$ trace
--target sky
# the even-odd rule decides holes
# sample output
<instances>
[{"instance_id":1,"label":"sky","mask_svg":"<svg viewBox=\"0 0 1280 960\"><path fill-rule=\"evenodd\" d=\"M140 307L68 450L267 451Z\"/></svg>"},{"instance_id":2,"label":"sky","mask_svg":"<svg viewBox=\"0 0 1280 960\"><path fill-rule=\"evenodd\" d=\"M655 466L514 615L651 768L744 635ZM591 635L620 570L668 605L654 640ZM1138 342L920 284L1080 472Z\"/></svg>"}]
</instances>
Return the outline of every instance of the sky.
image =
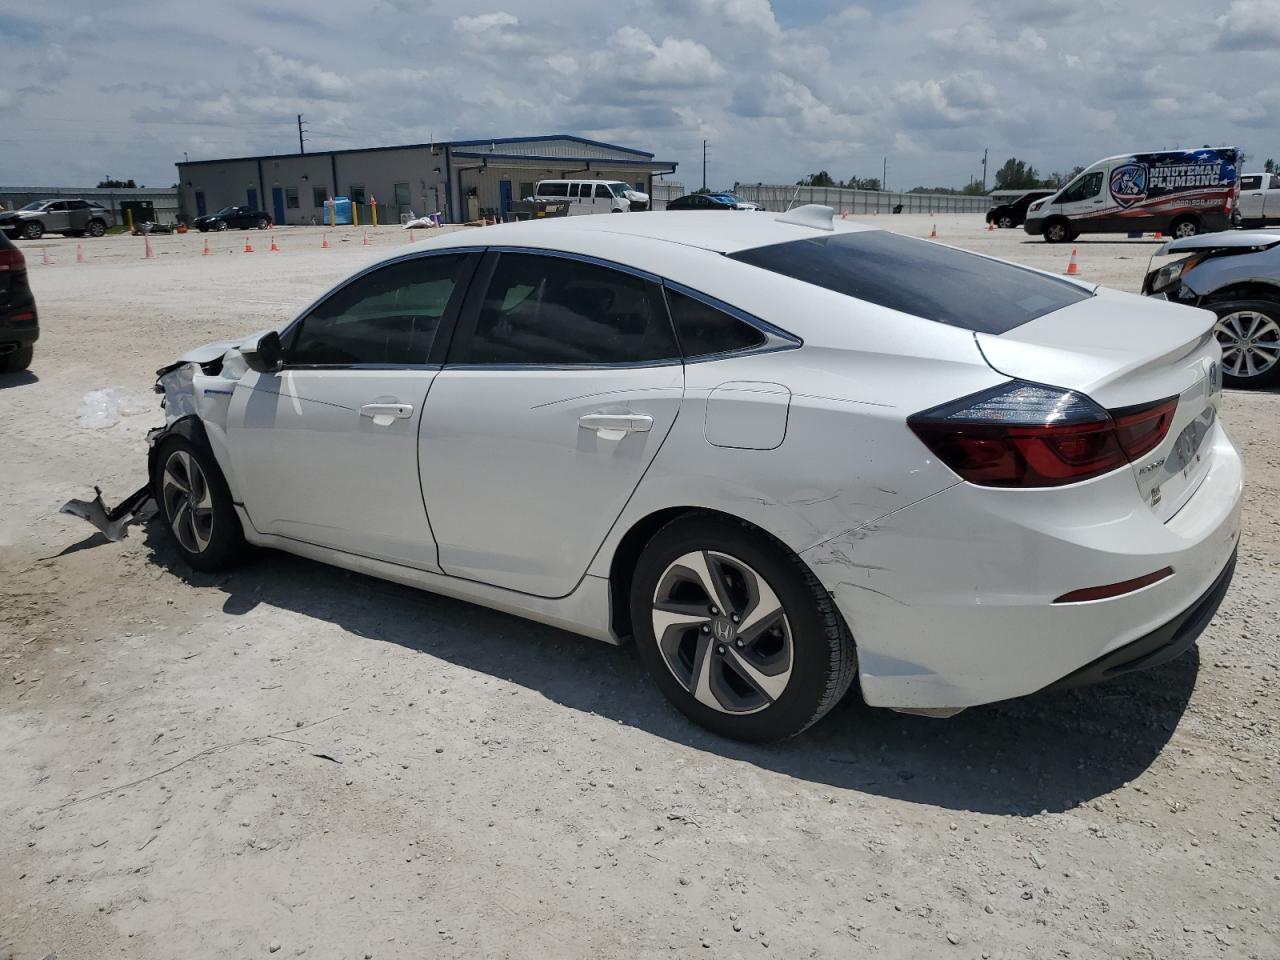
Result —
<instances>
[{"instance_id":1,"label":"sky","mask_svg":"<svg viewBox=\"0 0 1280 960\"><path fill-rule=\"evenodd\" d=\"M296 151L296 113L305 115L309 151L456 139L570 133L644 149L680 164L675 178L691 188L701 184L701 144L708 140L708 182L717 189L738 182L789 183L823 168L838 180L880 176L887 157L888 187L959 186L980 175L983 150L989 149L991 173L1013 155L1046 174L1132 150L1231 144L1245 149L1248 169L1280 153L1280 0L1163 0L1157 5L1088 0L871 0L859 5L820 0L345 0L44 0L0 6L0 186L92 186L107 175L162 187L176 181L175 161Z\"/></svg>"}]
</instances>

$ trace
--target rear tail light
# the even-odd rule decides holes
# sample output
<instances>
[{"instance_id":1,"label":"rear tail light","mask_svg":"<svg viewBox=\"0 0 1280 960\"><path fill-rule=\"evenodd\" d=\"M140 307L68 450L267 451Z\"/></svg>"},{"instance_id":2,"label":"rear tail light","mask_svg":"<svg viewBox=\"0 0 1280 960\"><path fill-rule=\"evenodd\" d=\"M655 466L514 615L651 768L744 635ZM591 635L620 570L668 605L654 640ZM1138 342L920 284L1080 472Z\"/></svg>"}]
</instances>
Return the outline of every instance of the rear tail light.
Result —
<instances>
[{"instance_id":1,"label":"rear tail light","mask_svg":"<svg viewBox=\"0 0 1280 960\"><path fill-rule=\"evenodd\" d=\"M978 485L998 487L1050 487L1074 483L1113 471L1157 447L1167 433L1177 404L1177 397L1109 412L1081 394L1059 388L1014 381L909 417L907 424L940 460L965 480Z\"/></svg>"},{"instance_id":2,"label":"rear tail light","mask_svg":"<svg viewBox=\"0 0 1280 960\"><path fill-rule=\"evenodd\" d=\"M1139 590L1168 578L1174 574L1173 567L1166 567L1143 576L1116 583L1075 590L1062 595L1053 600L1054 604L1088 602L1115 597Z\"/></svg>"},{"instance_id":3,"label":"rear tail light","mask_svg":"<svg viewBox=\"0 0 1280 960\"><path fill-rule=\"evenodd\" d=\"M9 249L0 249L0 272L17 271L26 271L26 262L23 253L18 248L11 248Z\"/></svg>"}]
</instances>

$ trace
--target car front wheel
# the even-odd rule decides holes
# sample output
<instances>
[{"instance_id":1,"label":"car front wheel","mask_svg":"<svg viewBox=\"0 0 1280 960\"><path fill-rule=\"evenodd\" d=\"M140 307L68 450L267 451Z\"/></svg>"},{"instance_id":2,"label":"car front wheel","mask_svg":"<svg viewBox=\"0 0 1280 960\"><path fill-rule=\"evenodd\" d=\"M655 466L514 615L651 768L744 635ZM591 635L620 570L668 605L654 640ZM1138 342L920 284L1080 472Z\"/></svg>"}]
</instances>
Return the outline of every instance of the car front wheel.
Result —
<instances>
[{"instance_id":1,"label":"car front wheel","mask_svg":"<svg viewBox=\"0 0 1280 960\"><path fill-rule=\"evenodd\" d=\"M1043 234L1045 240L1052 243L1058 243L1069 242L1075 235L1066 219L1056 219L1048 222L1044 225Z\"/></svg>"},{"instance_id":2,"label":"car front wheel","mask_svg":"<svg viewBox=\"0 0 1280 960\"><path fill-rule=\"evenodd\" d=\"M661 691L689 718L723 736L750 742L774 741L797 734L819 719L846 693L857 671L853 642L829 595L800 560L779 544L742 523L726 518L691 516L672 521L654 536L640 557L632 583L631 608L633 630L641 657Z\"/></svg>"},{"instance_id":3,"label":"car front wheel","mask_svg":"<svg viewBox=\"0 0 1280 960\"><path fill-rule=\"evenodd\" d=\"M205 572L224 569L232 564L243 547L243 533L224 478L208 448L183 436L173 436L164 441L157 455L153 491L172 541L189 565Z\"/></svg>"},{"instance_id":4,"label":"car front wheel","mask_svg":"<svg viewBox=\"0 0 1280 960\"><path fill-rule=\"evenodd\" d=\"M266 229L269 225L267 220L264 218L258 218L256 222L256 228L260 230Z\"/></svg>"},{"instance_id":5,"label":"car front wheel","mask_svg":"<svg viewBox=\"0 0 1280 960\"><path fill-rule=\"evenodd\" d=\"M37 221L30 221L23 226L21 236L29 240L38 240L42 238L44 234L44 229L42 224Z\"/></svg>"},{"instance_id":6,"label":"car front wheel","mask_svg":"<svg viewBox=\"0 0 1280 960\"><path fill-rule=\"evenodd\" d=\"M220 220L213 225L213 229L220 232L228 230L228 224L226 221Z\"/></svg>"},{"instance_id":7,"label":"car front wheel","mask_svg":"<svg viewBox=\"0 0 1280 960\"><path fill-rule=\"evenodd\" d=\"M1218 317L1214 332L1222 348L1222 363L1225 385L1240 388L1254 388L1270 386L1280 381L1280 301L1262 300L1223 301L1209 305Z\"/></svg>"}]
</instances>

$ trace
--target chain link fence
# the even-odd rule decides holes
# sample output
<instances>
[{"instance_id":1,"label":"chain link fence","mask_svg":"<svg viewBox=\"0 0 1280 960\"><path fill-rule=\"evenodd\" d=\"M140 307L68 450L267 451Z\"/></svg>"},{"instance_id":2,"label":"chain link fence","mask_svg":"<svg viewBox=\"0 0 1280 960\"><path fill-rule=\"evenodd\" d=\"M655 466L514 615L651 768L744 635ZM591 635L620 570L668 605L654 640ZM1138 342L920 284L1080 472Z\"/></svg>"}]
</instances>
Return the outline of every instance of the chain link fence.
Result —
<instances>
[{"instance_id":1,"label":"chain link fence","mask_svg":"<svg viewBox=\"0 0 1280 960\"><path fill-rule=\"evenodd\" d=\"M991 197L981 196L873 191L838 188L738 184L733 191L739 198L759 203L771 211L785 211L791 207L814 203L832 207L837 213L846 212L852 215L901 212L906 213L984 213L994 203Z\"/></svg>"}]
</instances>

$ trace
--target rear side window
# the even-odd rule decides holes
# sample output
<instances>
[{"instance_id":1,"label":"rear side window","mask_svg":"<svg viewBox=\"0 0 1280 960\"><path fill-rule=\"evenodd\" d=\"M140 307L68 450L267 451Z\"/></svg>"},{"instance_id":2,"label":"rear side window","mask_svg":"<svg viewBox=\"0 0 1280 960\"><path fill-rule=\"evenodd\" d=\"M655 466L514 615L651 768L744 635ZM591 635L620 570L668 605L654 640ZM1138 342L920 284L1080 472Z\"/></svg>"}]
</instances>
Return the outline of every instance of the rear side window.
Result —
<instances>
[{"instance_id":1,"label":"rear side window","mask_svg":"<svg viewBox=\"0 0 1280 960\"><path fill-rule=\"evenodd\" d=\"M930 320L978 332L1000 334L1063 307L1088 298L1092 295L1070 282L933 243L878 230L833 235L750 249L731 254L734 259L865 301Z\"/></svg>"},{"instance_id":2,"label":"rear side window","mask_svg":"<svg viewBox=\"0 0 1280 960\"><path fill-rule=\"evenodd\" d=\"M674 360L680 356L662 303L659 285L635 275L599 265L563 258L529 254L503 253L495 266L473 331L450 362L477 364L529 365L592 365Z\"/></svg>"},{"instance_id":3,"label":"rear side window","mask_svg":"<svg viewBox=\"0 0 1280 960\"><path fill-rule=\"evenodd\" d=\"M1262 175L1253 175L1251 176L1243 176L1240 180L1240 186L1242 190L1253 190L1260 189L1262 185Z\"/></svg>"},{"instance_id":4,"label":"rear side window","mask_svg":"<svg viewBox=\"0 0 1280 960\"><path fill-rule=\"evenodd\" d=\"M562 182L558 183L544 183L539 186L539 195L543 196L562 197L567 196L567 185Z\"/></svg>"},{"instance_id":5,"label":"rear side window","mask_svg":"<svg viewBox=\"0 0 1280 960\"><path fill-rule=\"evenodd\" d=\"M703 301L668 288L666 292L668 304L683 354L688 359L735 352L760 346L765 343L766 337L761 331L724 311Z\"/></svg>"},{"instance_id":6,"label":"rear side window","mask_svg":"<svg viewBox=\"0 0 1280 960\"><path fill-rule=\"evenodd\" d=\"M432 342L465 265L465 255L442 255L416 258L383 267L357 279L322 302L295 327L286 345L286 363L293 365L341 366L371 364L416 365L427 363Z\"/></svg>"}]
</instances>

